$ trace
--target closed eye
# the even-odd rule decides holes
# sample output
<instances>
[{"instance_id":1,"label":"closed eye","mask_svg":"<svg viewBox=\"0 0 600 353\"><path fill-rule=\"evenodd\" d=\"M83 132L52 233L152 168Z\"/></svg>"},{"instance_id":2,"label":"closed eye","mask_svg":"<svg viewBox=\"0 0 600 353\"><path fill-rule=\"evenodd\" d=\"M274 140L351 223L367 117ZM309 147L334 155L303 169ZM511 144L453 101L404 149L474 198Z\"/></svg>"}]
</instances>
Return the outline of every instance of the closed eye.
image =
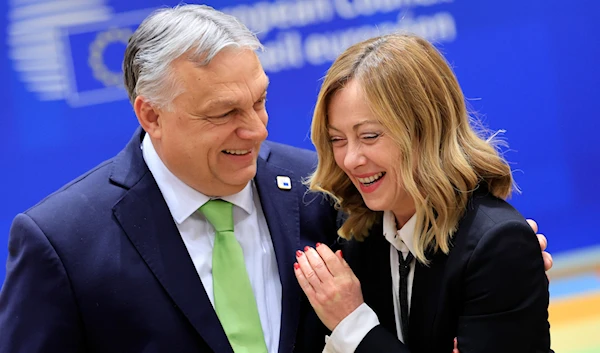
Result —
<instances>
[{"instance_id":1,"label":"closed eye","mask_svg":"<svg viewBox=\"0 0 600 353\"><path fill-rule=\"evenodd\" d=\"M262 97L262 98L255 102L254 108L257 109L264 109L266 105L267 100L266 96Z\"/></svg>"},{"instance_id":2,"label":"closed eye","mask_svg":"<svg viewBox=\"0 0 600 353\"><path fill-rule=\"evenodd\" d=\"M230 120L237 112L236 108L231 110L223 114L221 114L214 116L206 116L206 118L210 121L215 124L223 124Z\"/></svg>"},{"instance_id":3,"label":"closed eye","mask_svg":"<svg viewBox=\"0 0 600 353\"><path fill-rule=\"evenodd\" d=\"M364 139L368 140L372 140L376 139L381 136L381 134L373 133L371 134L363 134L361 137Z\"/></svg>"},{"instance_id":4,"label":"closed eye","mask_svg":"<svg viewBox=\"0 0 600 353\"><path fill-rule=\"evenodd\" d=\"M227 117L234 114L236 110L235 109L223 114L215 117L218 118L222 118Z\"/></svg>"},{"instance_id":5,"label":"closed eye","mask_svg":"<svg viewBox=\"0 0 600 353\"><path fill-rule=\"evenodd\" d=\"M346 140L340 137L330 137L330 139L329 139L331 143L334 143L342 141Z\"/></svg>"}]
</instances>

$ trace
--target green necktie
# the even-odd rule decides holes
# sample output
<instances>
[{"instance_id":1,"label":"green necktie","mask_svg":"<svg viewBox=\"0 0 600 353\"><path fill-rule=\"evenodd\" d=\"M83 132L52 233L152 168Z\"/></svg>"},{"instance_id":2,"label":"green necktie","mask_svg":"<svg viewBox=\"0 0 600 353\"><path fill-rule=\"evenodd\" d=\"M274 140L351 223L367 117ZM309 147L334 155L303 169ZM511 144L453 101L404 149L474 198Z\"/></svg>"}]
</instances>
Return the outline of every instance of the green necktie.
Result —
<instances>
[{"instance_id":1,"label":"green necktie","mask_svg":"<svg viewBox=\"0 0 600 353\"><path fill-rule=\"evenodd\" d=\"M266 353L267 351L258 310L244 261L243 251L234 234L233 215L233 205L227 201L219 200L210 200L199 209L213 226L216 232L213 249L212 262L213 289L215 310L224 329L230 343L235 353Z\"/></svg>"}]
</instances>

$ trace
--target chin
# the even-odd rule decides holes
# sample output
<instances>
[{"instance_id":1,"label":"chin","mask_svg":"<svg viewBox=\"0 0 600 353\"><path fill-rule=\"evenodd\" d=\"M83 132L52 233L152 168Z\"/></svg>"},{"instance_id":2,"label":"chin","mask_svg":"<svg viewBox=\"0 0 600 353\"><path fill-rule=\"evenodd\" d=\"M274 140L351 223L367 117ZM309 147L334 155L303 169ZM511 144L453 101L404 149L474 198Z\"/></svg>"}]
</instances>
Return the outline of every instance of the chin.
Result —
<instances>
[{"instance_id":1,"label":"chin","mask_svg":"<svg viewBox=\"0 0 600 353\"><path fill-rule=\"evenodd\" d=\"M372 202L374 201L369 202L365 200L365 205L372 211L384 211L387 209L379 202Z\"/></svg>"},{"instance_id":2,"label":"chin","mask_svg":"<svg viewBox=\"0 0 600 353\"><path fill-rule=\"evenodd\" d=\"M242 188L250 182L256 175L256 170L254 169L252 170L244 170L240 171L230 179L230 185L234 185L239 186Z\"/></svg>"}]
</instances>

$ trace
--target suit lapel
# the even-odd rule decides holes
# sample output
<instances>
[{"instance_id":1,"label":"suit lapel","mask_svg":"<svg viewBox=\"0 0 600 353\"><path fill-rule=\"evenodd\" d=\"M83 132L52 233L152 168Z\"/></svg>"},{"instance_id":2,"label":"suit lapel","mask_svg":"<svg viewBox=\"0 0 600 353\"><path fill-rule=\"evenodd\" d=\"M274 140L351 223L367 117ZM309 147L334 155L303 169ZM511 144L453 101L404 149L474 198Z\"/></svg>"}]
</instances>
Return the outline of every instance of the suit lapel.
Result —
<instances>
[{"instance_id":1,"label":"suit lapel","mask_svg":"<svg viewBox=\"0 0 600 353\"><path fill-rule=\"evenodd\" d=\"M369 237L366 238L364 242L350 241L348 251L345 255L350 265L356 273L361 283L365 303L374 310L377 315L381 325L391 332L396 334L396 328L392 287L390 260L390 245L383 235L382 221L371 229Z\"/></svg>"},{"instance_id":2,"label":"suit lapel","mask_svg":"<svg viewBox=\"0 0 600 353\"><path fill-rule=\"evenodd\" d=\"M203 286L166 204L154 179L146 166L141 153L140 144L142 134L139 130L126 149L115 158L111 181L129 189L125 195L113 208L114 215L148 267L173 301L214 352L233 352Z\"/></svg>"},{"instance_id":3,"label":"suit lapel","mask_svg":"<svg viewBox=\"0 0 600 353\"><path fill-rule=\"evenodd\" d=\"M299 319L300 295L300 289L293 272L293 265L295 261L295 252L300 246L300 231L299 194L305 189L300 185L294 185L301 182L295 178L292 172L269 162L270 149L267 144L263 144L258 162L257 175L255 179L261 203L271 236L277 261L282 290L282 308L279 352L292 352L293 348ZM276 180L277 176L288 176L292 181L292 190L282 190L278 188Z\"/></svg>"},{"instance_id":4,"label":"suit lapel","mask_svg":"<svg viewBox=\"0 0 600 353\"><path fill-rule=\"evenodd\" d=\"M418 351L431 351L431 345L435 338L434 333L434 325L442 292L444 268L447 256L439 251L436 255L428 254L427 258L431 260L429 267L417 262L416 265L412 290L410 315L409 322L409 344L410 348Z\"/></svg>"}]
</instances>

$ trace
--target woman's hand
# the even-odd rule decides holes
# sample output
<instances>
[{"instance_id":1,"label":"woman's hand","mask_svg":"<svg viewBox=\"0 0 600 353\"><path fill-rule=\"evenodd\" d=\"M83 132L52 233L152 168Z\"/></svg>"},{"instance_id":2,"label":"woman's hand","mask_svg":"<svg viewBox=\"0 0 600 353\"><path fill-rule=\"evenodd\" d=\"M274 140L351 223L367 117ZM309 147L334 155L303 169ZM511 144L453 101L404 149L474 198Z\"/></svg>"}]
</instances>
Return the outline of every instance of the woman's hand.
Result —
<instances>
[{"instance_id":1,"label":"woman's hand","mask_svg":"<svg viewBox=\"0 0 600 353\"><path fill-rule=\"evenodd\" d=\"M318 316L327 328L333 331L338 324L364 302L359 281L342 256L341 250L333 253L327 245L317 243L316 248L305 247L304 252L297 251L297 261L294 265L295 274L300 285Z\"/></svg>"}]
</instances>

